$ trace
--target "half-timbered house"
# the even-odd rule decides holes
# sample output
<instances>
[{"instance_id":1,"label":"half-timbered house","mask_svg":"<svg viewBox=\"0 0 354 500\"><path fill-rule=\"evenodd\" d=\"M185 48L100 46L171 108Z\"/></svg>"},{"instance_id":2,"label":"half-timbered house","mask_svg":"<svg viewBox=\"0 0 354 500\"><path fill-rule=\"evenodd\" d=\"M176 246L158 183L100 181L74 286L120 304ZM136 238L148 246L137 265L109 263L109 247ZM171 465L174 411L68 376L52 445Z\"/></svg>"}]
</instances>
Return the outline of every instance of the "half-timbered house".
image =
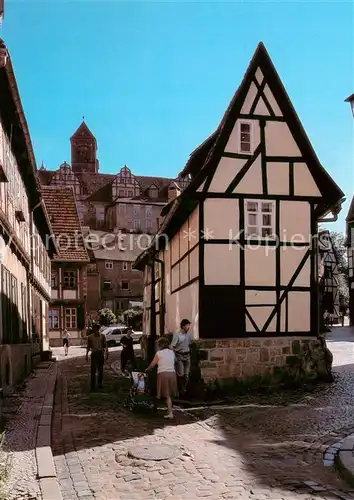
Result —
<instances>
[{"instance_id":1,"label":"half-timbered house","mask_svg":"<svg viewBox=\"0 0 354 500\"><path fill-rule=\"evenodd\" d=\"M354 198L353 196L350 206L346 220L347 240L346 239L347 249L348 264L349 284L349 307L350 325L354 327Z\"/></svg>"},{"instance_id":2,"label":"half-timbered house","mask_svg":"<svg viewBox=\"0 0 354 500\"><path fill-rule=\"evenodd\" d=\"M343 193L320 164L264 45L260 43L240 85L216 131L193 152L181 176L191 178L190 183L176 200L169 205L164 222L150 248L139 256L134 266L145 271L144 316L146 333L177 330L181 318L190 318L194 335L206 352L208 357L202 364L203 379L247 376L271 371L272 367L286 365L290 356L296 355L306 346L319 347L318 272L317 224L329 214L339 212Z\"/></svg>"},{"instance_id":3,"label":"half-timbered house","mask_svg":"<svg viewBox=\"0 0 354 500\"><path fill-rule=\"evenodd\" d=\"M339 277L338 264L337 257L330 234L328 230L323 230L319 232L318 245L320 264L319 280L320 292L320 313L322 316L326 310L331 316L331 322L336 323L338 322L340 315L340 308L339 285L338 281Z\"/></svg>"}]
</instances>

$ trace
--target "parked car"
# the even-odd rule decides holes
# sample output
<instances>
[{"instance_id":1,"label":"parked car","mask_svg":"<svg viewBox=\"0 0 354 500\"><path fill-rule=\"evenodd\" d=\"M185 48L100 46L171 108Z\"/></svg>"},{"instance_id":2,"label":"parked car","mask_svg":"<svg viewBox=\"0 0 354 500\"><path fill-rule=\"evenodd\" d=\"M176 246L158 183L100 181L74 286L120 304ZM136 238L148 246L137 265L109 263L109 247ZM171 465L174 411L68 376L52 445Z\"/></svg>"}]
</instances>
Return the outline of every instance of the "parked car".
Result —
<instances>
[{"instance_id":1,"label":"parked car","mask_svg":"<svg viewBox=\"0 0 354 500\"><path fill-rule=\"evenodd\" d=\"M125 325L115 325L113 326L106 327L100 331L106 336L107 344L109 346L115 345L119 345L121 341L122 336L126 334L128 327ZM134 343L138 343L142 335L142 332L136 332L132 329L132 338Z\"/></svg>"}]
</instances>

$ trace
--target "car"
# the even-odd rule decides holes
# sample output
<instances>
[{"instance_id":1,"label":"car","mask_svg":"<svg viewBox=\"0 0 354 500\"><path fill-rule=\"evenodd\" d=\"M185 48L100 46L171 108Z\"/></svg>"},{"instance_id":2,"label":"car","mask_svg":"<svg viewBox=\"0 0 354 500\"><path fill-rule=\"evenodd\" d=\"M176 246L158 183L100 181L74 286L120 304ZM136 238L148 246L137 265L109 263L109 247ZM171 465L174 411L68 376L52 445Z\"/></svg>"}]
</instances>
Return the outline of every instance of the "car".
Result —
<instances>
[{"instance_id":1,"label":"car","mask_svg":"<svg viewBox=\"0 0 354 500\"><path fill-rule=\"evenodd\" d=\"M116 325L112 326L106 327L100 332L106 336L107 344L108 346L119 345L121 341L122 336L126 334L128 327L125 325ZM138 343L142 335L142 332L136 332L132 329L132 338L134 343Z\"/></svg>"}]
</instances>

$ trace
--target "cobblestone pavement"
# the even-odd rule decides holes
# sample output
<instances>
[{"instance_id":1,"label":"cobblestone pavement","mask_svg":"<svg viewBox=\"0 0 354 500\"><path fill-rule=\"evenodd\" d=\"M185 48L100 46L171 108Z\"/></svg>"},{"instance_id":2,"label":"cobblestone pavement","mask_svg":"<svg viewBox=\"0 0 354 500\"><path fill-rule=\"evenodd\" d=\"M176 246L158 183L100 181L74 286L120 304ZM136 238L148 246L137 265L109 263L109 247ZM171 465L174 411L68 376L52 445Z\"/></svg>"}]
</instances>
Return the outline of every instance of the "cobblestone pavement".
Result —
<instances>
[{"instance_id":1,"label":"cobblestone pavement","mask_svg":"<svg viewBox=\"0 0 354 500\"><path fill-rule=\"evenodd\" d=\"M36 500L41 498L39 483L36 478L37 471L35 453L35 442L39 415L41 410L46 387L40 374L38 373L28 378L25 385L15 391L5 399L3 414L6 420L6 429L5 438L0 453L1 479L3 483L0 492L0 500Z\"/></svg>"},{"instance_id":2,"label":"cobblestone pavement","mask_svg":"<svg viewBox=\"0 0 354 500\"><path fill-rule=\"evenodd\" d=\"M308 393L292 393L242 400L232 408L190 409L186 412L177 410L175 422L167 422L159 415L146 414L136 415L123 409L121 403L122 395L117 376L110 368L106 367L105 387L101 393L89 394L87 389L89 368L83 356L76 358L78 351L73 350L65 361L59 363L60 376L56 395L53 434L53 449L58 476L64 499L101 500L180 499L193 500L206 497L217 499L263 500L298 499L354 499L354 493L341 479L333 467L324 467L323 454L328 447L354 431L354 330L335 328L330 337L329 346L335 357L335 383L326 385ZM158 443L168 444L180 447L180 457L156 462L130 459L127 451L134 445L141 444L148 447ZM118 353L113 352L109 363L117 359Z\"/></svg>"}]
</instances>

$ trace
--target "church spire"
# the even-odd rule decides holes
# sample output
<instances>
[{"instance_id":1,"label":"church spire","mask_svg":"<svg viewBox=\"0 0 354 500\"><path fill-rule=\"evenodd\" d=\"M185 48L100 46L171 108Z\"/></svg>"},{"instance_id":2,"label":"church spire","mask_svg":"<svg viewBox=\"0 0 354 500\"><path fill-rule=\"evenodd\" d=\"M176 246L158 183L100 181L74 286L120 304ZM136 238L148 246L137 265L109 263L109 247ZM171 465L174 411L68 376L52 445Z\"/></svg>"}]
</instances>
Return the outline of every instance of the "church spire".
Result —
<instances>
[{"instance_id":1,"label":"church spire","mask_svg":"<svg viewBox=\"0 0 354 500\"><path fill-rule=\"evenodd\" d=\"M96 138L86 124L83 116L83 121L70 139L71 145L71 163L73 171L77 173L89 172L90 173L98 173L97 146Z\"/></svg>"}]
</instances>

